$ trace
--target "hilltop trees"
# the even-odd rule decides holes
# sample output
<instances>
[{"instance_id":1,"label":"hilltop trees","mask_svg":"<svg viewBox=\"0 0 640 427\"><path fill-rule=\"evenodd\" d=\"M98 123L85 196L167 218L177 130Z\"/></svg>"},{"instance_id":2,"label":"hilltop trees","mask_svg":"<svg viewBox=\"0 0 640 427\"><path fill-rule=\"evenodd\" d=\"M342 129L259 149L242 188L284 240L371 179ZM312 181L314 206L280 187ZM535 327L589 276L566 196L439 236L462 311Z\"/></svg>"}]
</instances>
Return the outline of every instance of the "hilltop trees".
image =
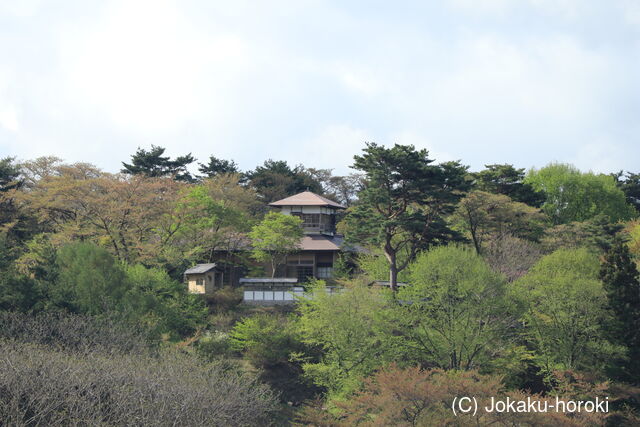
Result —
<instances>
[{"instance_id":1,"label":"hilltop trees","mask_svg":"<svg viewBox=\"0 0 640 427\"><path fill-rule=\"evenodd\" d=\"M542 234L544 217L537 209L522 203L512 201L509 197L501 194L493 194L482 191L473 191L460 201L452 217L452 221L463 231L469 235L478 254L483 253L483 246L488 238L501 239L508 235L535 240Z\"/></svg>"},{"instance_id":2,"label":"hilltop trees","mask_svg":"<svg viewBox=\"0 0 640 427\"><path fill-rule=\"evenodd\" d=\"M199 167L198 170L207 177L211 178L212 177L223 174L236 174L240 172L236 163L232 160L219 159L212 155L210 156L207 164L199 163Z\"/></svg>"},{"instance_id":3,"label":"hilltop trees","mask_svg":"<svg viewBox=\"0 0 640 427\"><path fill-rule=\"evenodd\" d=\"M454 234L445 223L443 216L452 212L463 191L469 188L465 178L467 168L456 162L434 165L426 150L416 150L414 146L395 145L392 149L372 143L367 143L362 155L355 156L354 168L361 171L365 174L364 188L358 193L360 202L350 210L346 219L350 238L356 240L382 247L390 267L389 279L391 289L396 290L398 272L403 270L414 257L418 250L423 249L434 243L443 242L452 238ZM400 253L406 253L401 262Z\"/></svg>"},{"instance_id":4,"label":"hilltop trees","mask_svg":"<svg viewBox=\"0 0 640 427\"><path fill-rule=\"evenodd\" d=\"M255 168L255 170L247 172L246 175L250 184L258 193L266 204L306 190L316 193L322 193L322 186L303 166L299 165L291 168L286 161L277 161L269 159L262 165Z\"/></svg>"},{"instance_id":5,"label":"hilltop trees","mask_svg":"<svg viewBox=\"0 0 640 427\"><path fill-rule=\"evenodd\" d=\"M474 181L475 188L478 190L492 193L505 195L518 202L525 203L531 206L539 207L544 200L544 195L534 190L531 185L524 182L525 176L525 171L523 168L517 169L508 164L493 164L486 165L484 170L472 174Z\"/></svg>"},{"instance_id":6,"label":"hilltop trees","mask_svg":"<svg viewBox=\"0 0 640 427\"><path fill-rule=\"evenodd\" d=\"M194 181L187 169L187 166L196 160L191 154L180 156L173 160L168 156L163 156L166 149L158 146L152 145L150 150L138 148L135 154L131 156L131 163L122 162L124 167L121 172L127 174L136 175L141 174L150 177L161 177L170 176L179 181Z\"/></svg>"},{"instance_id":7,"label":"hilltop trees","mask_svg":"<svg viewBox=\"0 0 640 427\"><path fill-rule=\"evenodd\" d=\"M612 222L631 219L636 216L635 209L627 203L625 195L617 186L614 178L608 175L597 175L593 173L582 173L576 168L567 164L553 163L539 170L531 169L524 182L530 185L537 191L542 191L545 195L545 199L542 209L551 219L554 224L563 224L573 221L583 221L588 220L600 214L605 215Z\"/></svg>"}]
</instances>

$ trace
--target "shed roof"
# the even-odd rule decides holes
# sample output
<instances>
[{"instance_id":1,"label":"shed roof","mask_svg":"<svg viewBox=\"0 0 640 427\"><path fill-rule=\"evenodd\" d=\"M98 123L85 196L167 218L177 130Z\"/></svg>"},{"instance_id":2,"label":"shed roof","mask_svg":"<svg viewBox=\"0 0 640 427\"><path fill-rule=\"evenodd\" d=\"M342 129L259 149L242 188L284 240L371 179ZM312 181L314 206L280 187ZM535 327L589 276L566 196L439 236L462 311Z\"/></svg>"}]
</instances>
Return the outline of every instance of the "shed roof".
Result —
<instances>
[{"instance_id":1,"label":"shed roof","mask_svg":"<svg viewBox=\"0 0 640 427\"><path fill-rule=\"evenodd\" d=\"M268 205L277 207L282 206L321 206L332 207L340 209L346 209L346 207L338 203L319 195L309 191L305 191L295 195L271 203Z\"/></svg>"},{"instance_id":2,"label":"shed roof","mask_svg":"<svg viewBox=\"0 0 640 427\"><path fill-rule=\"evenodd\" d=\"M185 274L200 274L205 273L212 270L216 268L216 264L214 263L208 263L204 264L198 264L195 266L188 269L183 273Z\"/></svg>"}]
</instances>

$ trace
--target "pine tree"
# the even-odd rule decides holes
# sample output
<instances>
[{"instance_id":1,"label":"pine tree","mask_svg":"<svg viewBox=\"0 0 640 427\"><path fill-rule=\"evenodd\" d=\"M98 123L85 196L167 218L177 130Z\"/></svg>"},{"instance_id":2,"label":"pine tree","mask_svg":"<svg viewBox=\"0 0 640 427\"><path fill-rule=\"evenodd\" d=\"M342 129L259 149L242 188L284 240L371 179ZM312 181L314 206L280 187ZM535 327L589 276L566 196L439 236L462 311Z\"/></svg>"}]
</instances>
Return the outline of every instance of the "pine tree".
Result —
<instances>
[{"instance_id":1,"label":"pine tree","mask_svg":"<svg viewBox=\"0 0 640 427\"><path fill-rule=\"evenodd\" d=\"M627 247L621 239L617 240L606 254L601 267L600 278L603 282L607 294L609 305L614 316L610 330L611 340L615 343L624 345L628 350L628 360L621 363L619 375L624 379L636 383L640 383L640 288L639 273Z\"/></svg>"}]
</instances>

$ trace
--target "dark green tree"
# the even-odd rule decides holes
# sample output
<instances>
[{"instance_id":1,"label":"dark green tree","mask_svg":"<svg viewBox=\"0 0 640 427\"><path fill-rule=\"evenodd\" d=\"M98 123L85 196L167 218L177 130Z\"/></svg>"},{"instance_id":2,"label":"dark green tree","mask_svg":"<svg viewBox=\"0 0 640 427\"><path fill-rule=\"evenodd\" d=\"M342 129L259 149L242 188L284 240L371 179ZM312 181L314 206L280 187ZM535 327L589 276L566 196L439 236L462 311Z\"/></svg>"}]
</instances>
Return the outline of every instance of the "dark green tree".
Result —
<instances>
[{"instance_id":1,"label":"dark green tree","mask_svg":"<svg viewBox=\"0 0 640 427\"><path fill-rule=\"evenodd\" d=\"M261 166L256 167L255 171L250 171L246 174L252 187L254 187L265 203L269 203L307 190L315 193L322 194L323 190L321 183L316 179L301 165L291 168L286 161L277 161L269 159Z\"/></svg>"},{"instance_id":2,"label":"dark green tree","mask_svg":"<svg viewBox=\"0 0 640 427\"><path fill-rule=\"evenodd\" d=\"M490 165L485 165L485 169L479 172L472 173L476 189L497 194L503 194L518 202L525 203L531 206L540 207L544 201L544 194L535 191L530 185L523 182L525 175L525 168L516 168L512 165L508 164L492 164Z\"/></svg>"},{"instance_id":3,"label":"dark green tree","mask_svg":"<svg viewBox=\"0 0 640 427\"><path fill-rule=\"evenodd\" d=\"M618 373L623 379L636 383L640 383L640 288L639 273L626 245L621 239L618 239L606 254L601 265L600 276L606 292L609 306L615 316L609 329L609 335L614 343L623 345L628 349L627 360L618 361Z\"/></svg>"},{"instance_id":4,"label":"dark green tree","mask_svg":"<svg viewBox=\"0 0 640 427\"><path fill-rule=\"evenodd\" d=\"M381 247L389 263L390 288L396 290L398 273L408 266L418 251L434 244L443 243L460 237L444 222L444 216L451 213L469 185L466 179L467 168L456 161L435 165L425 149L417 150L411 145L395 145L391 149L374 143L367 143L362 155L355 155L353 168L365 174L364 189L358 194L360 203L350 209L345 220L345 228L351 240L364 242Z\"/></svg>"},{"instance_id":5,"label":"dark green tree","mask_svg":"<svg viewBox=\"0 0 640 427\"><path fill-rule=\"evenodd\" d=\"M627 202L633 206L640 214L640 173L634 173L621 171L615 174L612 174L618 186L625 194Z\"/></svg>"},{"instance_id":6,"label":"dark green tree","mask_svg":"<svg viewBox=\"0 0 640 427\"><path fill-rule=\"evenodd\" d=\"M150 150L138 148L135 154L131 156L131 164L122 162L124 167L120 172L132 175L145 175L151 177L156 177L173 176L175 180L191 182L193 178L187 170L187 166L196 160L190 153L186 155L177 157L172 161L169 156L163 156L165 148L153 145Z\"/></svg>"},{"instance_id":7,"label":"dark green tree","mask_svg":"<svg viewBox=\"0 0 640 427\"><path fill-rule=\"evenodd\" d=\"M207 177L213 177L222 174L236 173L240 173L238 166L235 161L231 160L220 159L212 155L209 159L208 164L199 163L198 171Z\"/></svg>"}]
</instances>

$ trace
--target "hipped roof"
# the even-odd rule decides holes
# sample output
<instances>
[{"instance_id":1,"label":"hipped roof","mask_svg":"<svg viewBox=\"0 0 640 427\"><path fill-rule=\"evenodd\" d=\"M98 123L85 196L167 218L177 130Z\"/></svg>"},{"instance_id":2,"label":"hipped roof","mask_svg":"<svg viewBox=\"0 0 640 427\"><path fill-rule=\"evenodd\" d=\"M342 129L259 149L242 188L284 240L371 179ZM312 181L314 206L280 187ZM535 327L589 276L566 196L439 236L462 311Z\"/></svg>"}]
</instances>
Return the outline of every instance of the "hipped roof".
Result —
<instances>
[{"instance_id":1,"label":"hipped roof","mask_svg":"<svg viewBox=\"0 0 640 427\"><path fill-rule=\"evenodd\" d=\"M271 203L268 205L277 207L284 206L319 206L332 207L340 209L346 209L346 207L338 203L319 195L309 191L306 191Z\"/></svg>"}]
</instances>

